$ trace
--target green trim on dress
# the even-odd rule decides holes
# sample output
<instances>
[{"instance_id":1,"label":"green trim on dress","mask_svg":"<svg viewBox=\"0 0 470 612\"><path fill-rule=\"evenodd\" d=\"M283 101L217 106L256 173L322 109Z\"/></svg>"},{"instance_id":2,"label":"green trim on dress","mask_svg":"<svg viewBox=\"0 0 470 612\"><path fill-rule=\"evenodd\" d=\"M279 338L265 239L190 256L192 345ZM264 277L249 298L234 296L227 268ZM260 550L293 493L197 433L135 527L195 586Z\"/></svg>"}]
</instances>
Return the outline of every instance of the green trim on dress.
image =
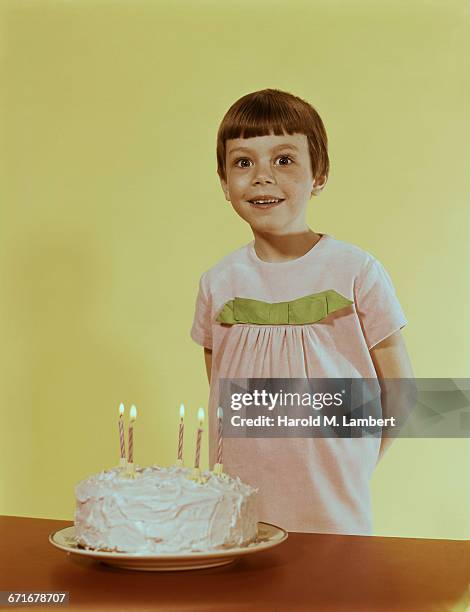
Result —
<instances>
[{"instance_id":1,"label":"green trim on dress","mask_svg":"<svg viewBox=\"0 0 470 612\"><path fill-rule=\"evenodd\" d=\"M271 303L252 299L236 297L226 303L216 319L219 323L228 324L249 323L262 325L301 324L315 323L325 318L330 314L353 304L354 302L346 298L334 290L330 289L322 292L309 295L287 302Z\"/></svg>"}]
</instances>

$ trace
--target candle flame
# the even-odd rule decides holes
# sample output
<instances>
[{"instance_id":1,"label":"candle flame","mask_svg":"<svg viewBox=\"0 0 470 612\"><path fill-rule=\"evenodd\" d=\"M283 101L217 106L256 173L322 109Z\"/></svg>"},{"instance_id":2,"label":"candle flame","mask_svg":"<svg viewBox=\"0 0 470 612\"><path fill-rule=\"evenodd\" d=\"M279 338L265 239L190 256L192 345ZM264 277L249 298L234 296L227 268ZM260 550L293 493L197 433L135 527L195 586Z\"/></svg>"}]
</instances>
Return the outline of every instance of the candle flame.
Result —
<instances>
[{"instance_id":1,"label":"candle flame","mask_svg":"<svg viewBox=\"0 0 470 612\"><path fill-rule=\"evenodd\" d=\"M223 411L222 407L219 406L217 410L217 418L222 419L223 417Z\"/></svg>"},{"instance_id":2,"label":"candle flame","mask_svg":"<svg viewBox=\"0 0 470 612\"><path fill-rule=\"evenodd\" d=\"M130 418L133 420L135 420L137 416L137 409L135 405L132 405L130 409Z\"/></svg>"},{"instance_id":3,"label":"candle flame","mask_svg":"<svg viewBox=\"0 0 470 612\"><path fill-rule=\"evenodd\" d=\"M180 418L184 418L185 410L184 404L181 404L180 407Z\"/></svg>"},{"instance_id":4,"label":"candle flame","mask_svg":"<svg viewBox=\"0 0 470 612\"><path fill-rule=\"evenodd\" d=\"M123 403L121 403L119 407L119 412L121 416L124 414L125 408Z\"/></svg>"},{"instance_id":5,"label":"candle flame","mask_svg":"<svg viewBox=\"0 0 470 612\"><path fill-rule=\"evenodd\" d=\"M204 410L204 408L200 407L198 410L198 419L200 423L201 426L204 420L205 415Z\"/></svg>"}]
</instances>

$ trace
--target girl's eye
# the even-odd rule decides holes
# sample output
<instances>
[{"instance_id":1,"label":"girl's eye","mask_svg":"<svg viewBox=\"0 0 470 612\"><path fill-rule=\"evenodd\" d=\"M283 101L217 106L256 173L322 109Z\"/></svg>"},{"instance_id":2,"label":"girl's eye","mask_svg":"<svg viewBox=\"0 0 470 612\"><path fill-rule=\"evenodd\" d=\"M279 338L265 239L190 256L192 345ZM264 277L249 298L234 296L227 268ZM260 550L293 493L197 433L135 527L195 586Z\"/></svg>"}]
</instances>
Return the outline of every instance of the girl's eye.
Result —
<instances>
[{"instance_id":1,"label":"girl's eye","mask_svg":"<svg viewBox=\"0 0 470 612\"><path fill-rule=\"evenodd\" d=\"M242 168L248 168L251 163L250 159L245 158L241 158L235 161L235 166ZM290 165L294 162L293 161L289 156L284 155L279 157L276 159L280 161L279 165Z\"/></svg>"},{"instance_id":2,"label":"girl's eye","mask_svg":"<svg viewBox=\"0 0 470 612\"><path fill-rule=\"evenodd\" d=\"M239 167L245 168L249 166L247 165L245 165L244 162L249 162L251 161L246 158L241 158L237 160L236 159L235 165Z\"/></svg>"}]
</instances>

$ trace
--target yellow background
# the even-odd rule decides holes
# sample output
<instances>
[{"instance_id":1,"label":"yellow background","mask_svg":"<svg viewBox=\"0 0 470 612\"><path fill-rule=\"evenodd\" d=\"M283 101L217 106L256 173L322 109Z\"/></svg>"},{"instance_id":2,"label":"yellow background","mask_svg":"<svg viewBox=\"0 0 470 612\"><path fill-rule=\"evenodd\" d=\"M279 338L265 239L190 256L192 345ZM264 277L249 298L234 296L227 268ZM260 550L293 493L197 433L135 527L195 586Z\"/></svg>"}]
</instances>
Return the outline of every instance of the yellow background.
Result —
<instances>
[{"instance_id":1,"label":"yellow background","mask_svg":"<svg viewBox=\"0 0 470 612\"><path fill-rule=\"evenodd\" d=\"M136 462L168 464L175 459L179 403L188 405L186 458L193 456L197 406L206 404L208 391L201 350L189 337L199 275L224 255L252 239L250 232L225 201L216 176L215 141L218 124L230 104L245 93L270 86L290 91L310 101L322 115L330 138L331 172L326 191L312 202L309 218L312 228L356 244L375 255L390 272L409 323L404 333L417 377L469 377L469 181L469 143L470 5L465 1L298 2L247 1L230 2L64 2L2 2L0 39L2 71L0 277L1 354L0 371L1 407L0 514L72 519L75 482L118 461L117 408L121 401L139 407L135 445ZM464 538L468 536L470 455L468 440L427 440L398 440L379 465L372 482L376 534L422 537ZM207 439L203 449L207 468Z\"/></svg>"}]
</instances>

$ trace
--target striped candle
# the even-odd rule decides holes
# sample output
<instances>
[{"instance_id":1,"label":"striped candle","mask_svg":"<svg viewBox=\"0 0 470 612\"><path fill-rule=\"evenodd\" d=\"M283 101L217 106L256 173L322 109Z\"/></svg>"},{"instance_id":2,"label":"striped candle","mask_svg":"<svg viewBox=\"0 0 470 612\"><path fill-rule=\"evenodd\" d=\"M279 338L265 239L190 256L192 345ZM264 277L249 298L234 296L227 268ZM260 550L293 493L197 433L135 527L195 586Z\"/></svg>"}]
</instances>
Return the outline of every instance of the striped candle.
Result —
<instances>
[{"instance_id":1,"label":"striped candle","mask_svg":"<svg viewBox=\"0 0 470 612\"><path fill-rule=\"evenodd\" d=\"M204 410L201 406L198 411L198 415L199 425L197 432L196 450L196 454L195 463L194 467L198 469L200 461L200 453L202 433L203 431L202 427L204 419Z\"/></svg>"},{"instance_id":2,"label":"striped candle","mask_svg":"<svg viewBox=\"0 0 470 612\"><path fill-rule=\"evenodd\" d=\"M219 406L217 410L218 426L218 436L217 459L217 464L223 464L222 458L223 448L223 409Z\"/></svg>"},{"instance_id":3,"label":"striped candle","mask_svg":"<svg viewBox=\"0 0 470 612\"><path fill-rule=\"evenodd\" d=\"M184 426L184 414L185 410L183 404L181 404L180 409L180 419L179 428L178 451L178 460L183 461L183 448Z\"/></svg>"},{"instance_id":4,"label":"striped candle","mask_svg":"<svg viewBox=\"0 0 470 612\"><path fill-rule=\"evenodd\" d=\"M123 403L121 403L119 407L120 416L119 419L119 424L120 446L120 457L121 459L125 459L126 455L125 451L124 428L123 416L124 414L125 408Z\"/></svg>"},{"instance_id":5,"label":"striped candle","mask_svg":"<svg viewBox=\"0 0 470 612\"><path fill-rule=\"evenodd\" d=\"M128 462L133 464L133 432L134 424L137 414L137 409L133 404L130 409L130 420L128 432Z\"/></svg>"}]
</instances>

